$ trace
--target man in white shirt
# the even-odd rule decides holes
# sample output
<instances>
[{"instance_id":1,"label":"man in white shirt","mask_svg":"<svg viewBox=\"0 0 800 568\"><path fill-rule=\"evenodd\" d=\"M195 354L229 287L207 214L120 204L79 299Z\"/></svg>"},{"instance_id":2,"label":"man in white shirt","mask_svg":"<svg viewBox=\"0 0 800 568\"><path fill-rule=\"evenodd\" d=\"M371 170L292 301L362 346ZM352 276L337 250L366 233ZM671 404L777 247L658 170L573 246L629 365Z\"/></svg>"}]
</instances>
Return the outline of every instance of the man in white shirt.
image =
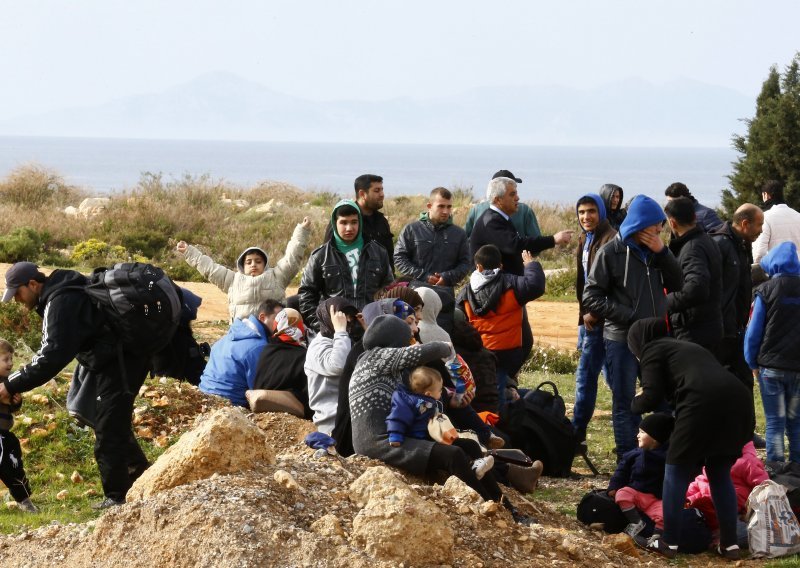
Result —
<instances>
[{"instance_id":1,"label":"man in white shirt","mask_svg":"<svg viewBox=\"0 0 800 568\"><path fill-rule=\"evenodd\" d=\"M783 185L780 181L771 180L766 182L762 188L762 198L765 204L764 222L761 234L753 244L753 259L756 264L773 248L781 242L791 241L800 249L800 212L789 207L785 202L783 194Z\"/></svg>"}]
</instances>

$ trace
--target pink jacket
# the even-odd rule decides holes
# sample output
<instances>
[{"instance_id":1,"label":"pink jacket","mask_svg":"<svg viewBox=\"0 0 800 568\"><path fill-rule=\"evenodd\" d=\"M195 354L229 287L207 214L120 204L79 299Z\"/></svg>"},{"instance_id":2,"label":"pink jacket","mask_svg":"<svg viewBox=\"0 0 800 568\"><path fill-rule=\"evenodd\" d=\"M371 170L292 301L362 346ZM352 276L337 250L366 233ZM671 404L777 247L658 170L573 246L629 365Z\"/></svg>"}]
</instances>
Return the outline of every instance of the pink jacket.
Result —
<instances>
[{"instance_id":1,"label":"pink jacket","mask_svg":"<svg viewBox=\"0 0 800 568\"><path fill-rule=\"evenodd\" d=\"M743 448L742 455L734 464L731 469L731 476L737 496L737 505L739 513L744 513L747 499L754 487L769 478L763 463L758 457L752 442L748 442ZM719 528L711 496L709 482L704 470L690 485L686 494L687 506L700 509L706 517L707 522L712 530Z\"/></svg>"}]
</instances>

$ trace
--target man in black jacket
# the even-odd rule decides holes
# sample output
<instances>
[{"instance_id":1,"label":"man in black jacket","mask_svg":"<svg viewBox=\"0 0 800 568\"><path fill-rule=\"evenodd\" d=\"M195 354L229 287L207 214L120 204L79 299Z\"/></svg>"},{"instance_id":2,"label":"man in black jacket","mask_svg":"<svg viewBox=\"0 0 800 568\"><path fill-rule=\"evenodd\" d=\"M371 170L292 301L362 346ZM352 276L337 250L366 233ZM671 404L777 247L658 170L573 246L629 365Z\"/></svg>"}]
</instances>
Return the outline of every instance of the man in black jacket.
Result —
<instances>
[{"instance_id":1,"label":"man in black jacket","mask_svg":"<svg viewBox=\"0 0 800 568\"><path fill-rule=\"evenodd\" d=\"M751 267L753 263L752 244L761 233L765 215L758 206L747 203L742 205L735 211L732 221L725 222L723 226L710 233L720 250L722 262L722 297L723 337L718 354L719 361L752 389L753 383L752 373L744 358L743 345L744 332L748 322L752 297L752 287Z\"/></svg>"},{"instance_id":2,"label":"man in black jacket","mask_svg":"<svg viewBox=\"0 0 800 568\"><path fill-rule=\"evenodd\" d=\"M331 297L343 297L359 309L372 301L376 292L394 280L388 254L381 245L362 236L362 214L356 203L350 200L341 200L334 207L331 217L332 233L327 242L313 251L303 271L298 291L300 311L306 327L318 331L320 326L315 312L320 302Z\"/></svg>"},{"instance_id":3,"label":"man in black jacket","mask_svg":"<svg viewBox=\"0 0 800 568\"><path fill-rule=\"evenodd\" d=\"M688 197L681 197L670 200L664 208L673 236L669 248L678 259L683 277L680 289L667 294L667 307L674 336L679 339L696 343L708 349L715 354L721 342L723 329L721 305L722 285L721 257L717 245L696 222L694 203Z\"/></svg>"},{"instance_id":4,"label":"man in black jacket","mask_svg":"<svg viewBox=\"0 0 800 568\"><path fill-rule=\"evenodd\" d=\"M105 508L124 503L126 494L133 482L147 468L148 463L132 432L131 421L134 400L146 377L150 363L148 359L118 351L117 338L105 323L105 315L92 302L83 289L89 280L81 274L71 270L56 270L47 278L33 263L21 262L11 267L6 274L6 290L2 299L5 303L13 299L41 315L43 337L41 347L31 362L12 374L0 387L0 401L16 393L26 392L42 385L54 377L75 358L91 374L96 386L95 446L94 451L105 497L95 508Z\"/></svg>"}]
</instances>

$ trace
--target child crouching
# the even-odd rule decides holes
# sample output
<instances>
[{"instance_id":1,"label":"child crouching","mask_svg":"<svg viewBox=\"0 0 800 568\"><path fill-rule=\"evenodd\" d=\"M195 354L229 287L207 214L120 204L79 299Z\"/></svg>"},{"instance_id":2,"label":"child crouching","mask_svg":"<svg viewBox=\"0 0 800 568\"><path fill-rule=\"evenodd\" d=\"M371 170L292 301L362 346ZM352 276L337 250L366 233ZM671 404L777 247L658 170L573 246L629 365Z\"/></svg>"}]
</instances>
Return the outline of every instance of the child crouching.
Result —
<instances>
[{"instance_id":1,"label":"child crouching","mask_svg":"<svg viewBox=\"0 0 800 568\"><path fill-rule=\"evenodd\" d=\"M0 403L0 478L7 487L12 497L18 504L20 511L35 513L39 510L30 500L31 489L23 465L20 443L16 436L10 431L14 423L13 413L19 410L21 406L21 394L17 393L13 396L11 405ZM7 341L0 338L0 381L5 382L13 369L13 346Z\"/></svg>"},{"instance_id":2,"label":"child crouching","mask_svg":"<svg viewBox=\"0 0 800 568\"><path fill-rule=\"evenodd\" d=\"M428 428L429 421L434 417L441 406L441 399L443 387L443 380L439 372L434 369L426 367L417 367L410 374L407 387L401 382L392 395L391 410L386 420L389 444L394 447L400 447L407 436L419 439L430 439ZM479 481L494 466L494 458L490 456L484 457L478 443L472 440L458 437L451 444L460 448L472 459L471 467Z\"/></svg>"},{"instance_id":3,"label":"child crouching","mask_svg":"<svg viewBox=\"0 0 800 568\"><path fill-rule=\"evenodd\" d=\"M645 523L640 514L644 513L655 523L656 531L660 533L663 529L662 491L664 479L666 457L670 435L674 426L674 418L667 414L649 414L641 421L637 438L639 447L624 454L616 470L609 483L608 492L619 506L629 523L623 531L631 537L638 535L645 527Z\"/></svg>"}]
</instances>

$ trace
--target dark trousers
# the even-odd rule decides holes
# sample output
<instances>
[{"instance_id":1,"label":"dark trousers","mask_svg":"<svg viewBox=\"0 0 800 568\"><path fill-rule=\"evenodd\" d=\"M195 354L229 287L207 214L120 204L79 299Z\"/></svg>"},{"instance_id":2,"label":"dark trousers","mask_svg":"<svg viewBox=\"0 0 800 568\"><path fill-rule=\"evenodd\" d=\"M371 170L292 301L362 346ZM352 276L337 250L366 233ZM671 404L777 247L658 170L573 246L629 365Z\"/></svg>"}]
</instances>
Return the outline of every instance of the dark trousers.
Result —
<instances>
[{"instance_id":1,"label":"dark trousers","mask_svg":"<svg viewBox=\"0 0 800 568\"><path fill-rule=\"evenodd\" d=\"M751 393L750 401L751 405L752 428L755 432L755 414L754 399L752 395L754 387L754 380L751 369L744 359L743 334L740 334L736 337L724 337L716 353L716 357L721 364L747 386Z\"/></svg>"},{"instance_id":2,"label":"dark trousers","mask_svg":"<svg viewBox=\"0 0 800 568\"><path fill-rule=\"evenodd\" d=\"M0 479L5 484L15 501L20 502L28 498L31 492L30 486L23 466L21 449L19 441L15 435L9 431L0 431Z\"/></svg>"},{"instance_id":3,"label":"dark trousers","mask_svg":"<svg viewBox=\"0 0 800 568\"><path fill-rule=\"evenodd\" d=\"M444 471L459 478L478 493L485 500L500 501L502 493L491 471L486 474L482 479L478 480L471 466L472 461L482 456L479 446L473 440L459 439L452 445L435 443L431 452L428 464L428 472L433 473L439 471Z\"/></svg>"},{"instance_id":4,"label":"dark trousers","mask_svg":"<svg viewBox=\"0 0 800 568\"><path fill-rule=\"evenodd\" d=\"M531 326L528 319L527 307L523 305L522 336L522 344L521 365L523 365L527 360L532 350L534 344L534 340Z\"/></svg>"},{"instance_id":5,"label":"dark trousers","mask_svg":"<svg viewBox=\"0 0 800 568\"><path fill-rule=\"evenodd\" d=\"M89 371L95 375L97 390L95 430L96 437L94 451L105 496L117 500L122 501L136 478L146 469L149 464L134 435L131 421L135 396L143 384L148 371L149 362L145 359L126 354L123 358L124 376L118 359L114 359L101 371Z\"/></svg>"}]
</instances>

